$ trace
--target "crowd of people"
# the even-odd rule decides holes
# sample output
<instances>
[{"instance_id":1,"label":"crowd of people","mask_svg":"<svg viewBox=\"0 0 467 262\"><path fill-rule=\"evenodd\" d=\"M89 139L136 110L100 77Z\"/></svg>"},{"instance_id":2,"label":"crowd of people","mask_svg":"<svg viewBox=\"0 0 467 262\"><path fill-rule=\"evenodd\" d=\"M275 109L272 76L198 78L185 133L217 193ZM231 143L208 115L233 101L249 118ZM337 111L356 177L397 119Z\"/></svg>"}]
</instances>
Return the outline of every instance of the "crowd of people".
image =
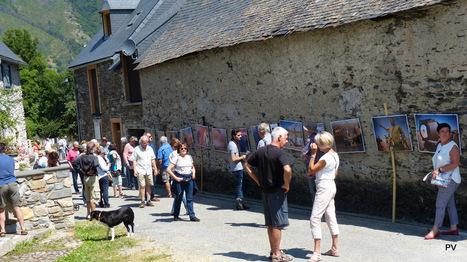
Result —
<instances>
[{"instance_id":1,"label":"crowd of people","mask_svg":"<svg viewBox=\"0 0 467 262\"><path fill-rule=\"evenodd\" d=\"M182 202L191 221L199 222L194 210L193 199L198 189L196 183L196 171L193 159L189 154L188 145L175 138L168 142L165 136L159 138L160 145L157 153L150 133L146 133L138 139L133 136L121 139L123 152L122 158L117 151L117 146L103 138L99 144L95 139L89 141L73 142L71 150L65 145L59 150L48 149L43 152L40 147L49 145L48 140L42 146L38 140L34 146L37 168L59 166L62 152L67 152L65 158L72 174L75 193L79 193L78 176L83 184L82 196L87 208L87 215L94 211L97 203L102 208L112 207L109 201L108 186L112 185L114 197L126 197L122 190L124 175L127 188L139 190L140 207L153 206L156 201L154 184L159 174L169 197L174 198L171 214L175 222L179 220ZM247 184L247 175L257 184L262 191L264 214L270 248L269 258L273 261L290 261L294 258L280 249L282 230L289 225L287 199L292 173L287 154L283 149L288 142L288 131L281 127L277 127L271 132L266 122L257 126L260 137L256 152L240 154L239 143L242 137L240 130L233 128L228 149L228 157L235 186L235 206L238 211L248 209L243 200ZM309 190L313 200L313 204L310 220L311 234L314 240L314 250L309 262L322 261L322 255L339 257L338 240L339 231L334 200L337 190L335 182L339 165L339 156L333 149L334 137L326 131L318 132L316 122L310 122L303 127L309 136L300 154L306 160ZM439 234L458 235L458 220L454 197L454 193L461 181L459 169L460 151L457 145L450 137L451 129L447 123L438 124L439 145L433 157L433 179L447 174L453 179L446 185L439 188L436 203L436 214L434 226L424 239L435 239ZM3 152L6 147L5 143L0 143L0 236L4 236L4 223L5 197L10 197L20 223L22 234L27 234L22 217L18 199L14 196L17 192L16 179L12 170L11 161ZM331 248L326 253L321 253L321 220L324 215L332 238ZM440 228L447 208L451 224L450 230L441 232Z\"/></svg>"}]
</instances>

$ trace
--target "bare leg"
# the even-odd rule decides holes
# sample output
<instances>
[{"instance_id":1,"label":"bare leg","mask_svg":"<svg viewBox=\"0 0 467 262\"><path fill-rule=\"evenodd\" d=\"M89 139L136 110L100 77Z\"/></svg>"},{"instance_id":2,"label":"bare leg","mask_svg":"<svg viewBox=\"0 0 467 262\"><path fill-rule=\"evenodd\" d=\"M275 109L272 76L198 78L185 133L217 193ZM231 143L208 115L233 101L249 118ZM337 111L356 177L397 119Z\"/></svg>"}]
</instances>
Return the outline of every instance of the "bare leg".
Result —
<instances>
[{"instance_id":1,"label":"bare leg","mask_svg":"<svg viewBox=\"0 0 467 262\"><path fill-rule=\"evenodd\" d=\"M5 223L6 217L5 212L5 208L0 208L0 227L1 227L0 231L4 232L5 230Z\"/></svg>"},{"instance_id":2,"label":"bare leg","mask_svg":"<svg viewBox=\"0 0 467 262\"><path fill-rule=\"evenodd\" d=\"M314 249L313 254L315 254L319 255L320 253L320 249L321 239L314 239Z\"/></svg>"},{"instance_id":3,"label":"bare leg","mask_svg":"<svg viewBox=\"0 0 467 262\"><path fill-rule=\"evenodd\" d=\"M141 199L141 201L144 201L145 199L145 187L140 186L139 189L139 195Z\"/></svg>"},{"instance_id":4,"label":"bare leg","mask_svg":"<svg viewBox=\"0 0 467 262\"><path fill-rule=\"evenodd\" d=\"M143 193L145 188L146 194L146 196L148 200L152 199L150 198L151 194L151 187L150 185L146 185L144 189L143 187Z\"/></svg>"},{"instance_id":5,"label":"bare leg","mask_svg":"<svg viewBox=\"0 0 467 262\"><path fill-rule=\"evenodd\" d=\"M89 201L87 201L87 206L86 204L87 210L87 216L89 216L92 211L95 211L95 204Z\"/></svg>"},{"instance_id":6,"label":"bare leg","mask_svg":"<svg viewBox=\"0 0 467 262\"><path fill-rule=\"evenodd\" d=\"M24 218L21 208L18 206L16 206L12 208L14 209L14 210L19 223L20 223L21 230L25 230L24 222Z\"/></svg>"},{"instance_id":7,"label":"bare leg","mask_svg":"<svg viewBox=\"0 0 467 262\"><path fill-rule=\"evenodd\" d=\"M122 195L123 195L122 186L123 185L119 185L118 188L119 194Z\"/></svg>"},{"instance_id":8,"label":"bare leg","mask_svg":"<svg viewBox=\"0 0 467 262\"><path fill-rule=\"evenodd\" d=\"M332 247L331 249L335 251L338 250L338 235L332 235Z\"/></svg>"},{"instance_id":9,"label":"bare leg","mask_svg":"<svg viewBox=\"0 0 467 262\"><path fill-rule=\"evenodd\" d=\"M165 182L165 185L168 197L169 197L173 196L171 194L170 182Z\"/></svg>"},{"instance_id":10,"label":"bare leg","mask_svg":"<svg viewBox=\"0 0 467 262\"><path fill-rule=\"evenodd\" d=\"M271 225L269 226L268 227L268 234L271 250L273 254L273 255L277 256L281 255L280 249L281 233L281 229L275 228Z\"/></svg>"}]
</instances>

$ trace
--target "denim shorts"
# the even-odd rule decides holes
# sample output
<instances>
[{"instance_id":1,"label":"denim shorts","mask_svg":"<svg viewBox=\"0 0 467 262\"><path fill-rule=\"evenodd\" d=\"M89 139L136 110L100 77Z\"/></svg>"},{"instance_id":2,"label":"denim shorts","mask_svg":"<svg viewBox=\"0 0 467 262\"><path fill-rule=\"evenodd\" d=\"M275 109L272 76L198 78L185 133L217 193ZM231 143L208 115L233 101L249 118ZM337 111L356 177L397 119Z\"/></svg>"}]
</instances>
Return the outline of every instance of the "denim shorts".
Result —
<instances>
[{"instance_id":1,"label":"denim shorts","mask_svg":"<svg viewBox=\"0 0 467 262\"><path fill-rule=\"evenodd\" d=\"M263 193L263 201L265 221L265 226L271 226L271 225L275 228L281 229L289 225L288 216L287 194L286 194L284 189L281 189L273 193Z\"/></svg>"}]
</instances>

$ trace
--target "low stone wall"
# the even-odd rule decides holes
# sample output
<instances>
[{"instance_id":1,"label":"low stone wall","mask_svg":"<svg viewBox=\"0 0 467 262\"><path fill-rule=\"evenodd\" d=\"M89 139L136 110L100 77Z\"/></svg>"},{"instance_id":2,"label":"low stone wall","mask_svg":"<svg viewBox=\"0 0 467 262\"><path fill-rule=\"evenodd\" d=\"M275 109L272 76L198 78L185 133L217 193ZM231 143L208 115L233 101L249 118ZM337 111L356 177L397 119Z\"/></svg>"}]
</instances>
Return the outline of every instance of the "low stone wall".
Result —
<instances>
[{"instance_id":1,"label":"low stone wall","mask_svg":"<svg viewBox=\"0 0 467 262\"><path fill-rule=\"evenodd\" d=\"M21 171L16 173L20 190L20 193L24 192L21 198L21 207L25 221L25 225L28 230L32 230L42 228L57 229L70 228L74 226L74 213L71 188L72 184L71 174L67 165L63 165L59 167L47 168L35 170ZM20 229L11 206L7 204L7 232L14 232Z\"/></svg>"}]
</instances>

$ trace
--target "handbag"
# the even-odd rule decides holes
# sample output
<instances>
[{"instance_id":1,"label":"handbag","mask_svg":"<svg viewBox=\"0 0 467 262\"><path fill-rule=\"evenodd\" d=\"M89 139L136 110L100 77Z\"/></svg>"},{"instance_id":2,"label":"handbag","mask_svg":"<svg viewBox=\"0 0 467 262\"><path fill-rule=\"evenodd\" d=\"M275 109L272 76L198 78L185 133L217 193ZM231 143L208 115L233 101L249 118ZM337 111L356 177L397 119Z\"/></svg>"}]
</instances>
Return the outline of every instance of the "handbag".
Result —
<instances>
[{"instance_id":1,"label":"handbag","mask_svg":"<svg viewBox=\"0 0 467 262\"><path fill-rule=\"evenodd\" d=\"M452 171L450 172L445 172L439 173L436 179L431 178L431 184L434 185L446 188L449 186L452 179Z\"/></svg>"},{"instance_id":2,"label":"handbag","mask_svg":"<svg viewBox=\"0 0 467 262\"><path fill-rule=\"evenodd\" d=\"M111 173L112 177L117 177L121 175L121 171L119 170L112 170Z\"/></svg>"}]
</instances>

